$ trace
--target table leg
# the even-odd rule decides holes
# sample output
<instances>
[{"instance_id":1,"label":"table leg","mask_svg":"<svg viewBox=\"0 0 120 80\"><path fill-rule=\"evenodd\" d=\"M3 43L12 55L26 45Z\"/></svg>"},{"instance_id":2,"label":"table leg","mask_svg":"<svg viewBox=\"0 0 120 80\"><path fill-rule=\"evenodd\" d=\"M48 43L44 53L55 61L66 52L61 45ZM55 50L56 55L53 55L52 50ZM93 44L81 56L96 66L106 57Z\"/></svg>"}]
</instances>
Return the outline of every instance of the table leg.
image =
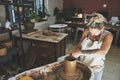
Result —
<instances>
[{"instance_id":1,"label":"table leg","mask_svg":"<svg viewBox=\"0 0 120 80\"><path fill-rule=\"evenodd\" d=\"M118 31L117 29L116 34L114 45L117 45L117 43L119 36L119 29Z\"/></svg>"}]
</instances>

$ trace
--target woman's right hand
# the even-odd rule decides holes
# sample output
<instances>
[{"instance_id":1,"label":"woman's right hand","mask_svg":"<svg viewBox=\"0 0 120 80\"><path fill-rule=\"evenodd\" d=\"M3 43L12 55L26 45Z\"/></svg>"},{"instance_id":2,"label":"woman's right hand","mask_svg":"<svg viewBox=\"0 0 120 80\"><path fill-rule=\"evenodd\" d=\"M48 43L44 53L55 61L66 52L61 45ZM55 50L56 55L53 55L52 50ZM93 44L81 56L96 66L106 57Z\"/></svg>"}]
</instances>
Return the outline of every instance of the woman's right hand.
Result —
<instances>
[{"instance_id":1,"label":"woman's right hand","mask_svg":"<svg viewBox=\"0 0 120 80\"><path fill-rule=\"evenodd\" d=\"M73 58L74 57L77 58L82 55L85 55L79 50L78 50L72 53Z\"/></svg>"}]
</instances>

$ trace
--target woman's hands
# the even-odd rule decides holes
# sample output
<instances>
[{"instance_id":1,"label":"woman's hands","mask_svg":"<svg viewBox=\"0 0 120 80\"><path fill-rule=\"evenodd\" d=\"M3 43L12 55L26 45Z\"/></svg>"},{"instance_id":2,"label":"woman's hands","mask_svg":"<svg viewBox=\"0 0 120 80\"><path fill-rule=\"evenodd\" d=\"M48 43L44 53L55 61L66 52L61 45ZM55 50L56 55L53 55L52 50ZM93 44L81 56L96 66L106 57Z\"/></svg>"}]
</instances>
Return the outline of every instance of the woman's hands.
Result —
<instances>
[{"instance_id":1,"label":"woman's hands","mask_svg":"<svg viewBox=\"0 0 120 80\"><path fill-rule=\"evenodd\" d=\"M73 53L71 53L73 57L77 58L81 55L85 55L79 50L74 51Z\"/></svg>"}]
</instances>

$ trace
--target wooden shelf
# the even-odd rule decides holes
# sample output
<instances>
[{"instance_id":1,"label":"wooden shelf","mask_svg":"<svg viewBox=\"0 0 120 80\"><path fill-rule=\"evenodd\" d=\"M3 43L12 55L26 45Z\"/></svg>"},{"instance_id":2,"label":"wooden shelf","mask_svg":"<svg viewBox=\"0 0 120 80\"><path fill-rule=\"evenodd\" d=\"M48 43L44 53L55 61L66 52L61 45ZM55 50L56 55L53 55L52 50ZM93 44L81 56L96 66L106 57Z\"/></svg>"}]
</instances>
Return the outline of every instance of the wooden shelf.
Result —
<instances>
[{"instance_id":1,"label":"wooden shelf","mask_svg":"<svg viewBox=\"0 0 120 80\"><path fill-rule=\"evenodd\" d=\"M5 28L0 30L0 34L5 33L16 30L18 29L18 27L13 27L10 31L9 29L5 29Z\"/></svg>"}]
</instances>

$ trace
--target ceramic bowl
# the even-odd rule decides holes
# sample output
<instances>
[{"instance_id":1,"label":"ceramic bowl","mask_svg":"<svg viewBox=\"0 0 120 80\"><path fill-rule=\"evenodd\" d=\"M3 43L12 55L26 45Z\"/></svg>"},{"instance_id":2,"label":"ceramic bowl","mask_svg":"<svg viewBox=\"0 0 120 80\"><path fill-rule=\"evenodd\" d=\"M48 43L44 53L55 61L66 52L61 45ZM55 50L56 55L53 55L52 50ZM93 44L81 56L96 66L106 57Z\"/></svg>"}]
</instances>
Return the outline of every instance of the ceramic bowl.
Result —
<instances>
[{"instance_id":1,"label":"ceramic bowl","mask_svg":"<svg viewBox=\"0 0 120 80\"><path fill-rule=\"evenodd\" d=\"M0 44L0 56L3 56L7 54L7 49L4 45Z\"/></svg>"}]
</instances>

